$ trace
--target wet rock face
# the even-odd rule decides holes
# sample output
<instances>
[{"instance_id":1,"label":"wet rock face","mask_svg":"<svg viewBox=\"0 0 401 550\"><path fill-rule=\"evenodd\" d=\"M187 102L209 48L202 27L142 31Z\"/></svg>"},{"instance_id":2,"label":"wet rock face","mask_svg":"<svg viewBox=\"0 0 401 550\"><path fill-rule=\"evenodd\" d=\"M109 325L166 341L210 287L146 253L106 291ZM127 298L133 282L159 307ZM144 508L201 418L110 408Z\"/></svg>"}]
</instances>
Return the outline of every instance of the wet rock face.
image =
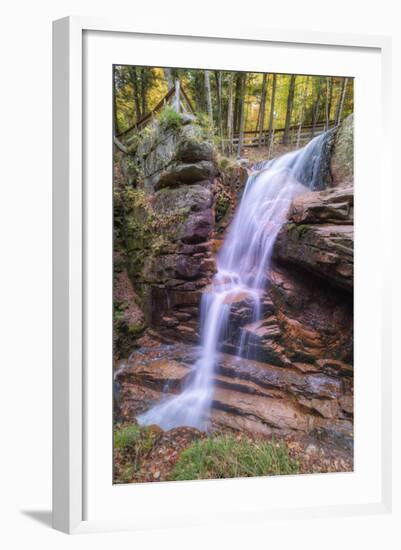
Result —
<instances>
[{"instance_id":1,"label":"wet rock face","mask_svg":"<svg viewBox=\"0 0 401 550\"><path fill-rule=\"evenodd\" d=\"M274 249L274 257L285 263L291 263L308 271L341 288L352 290L353 286L353 187L345 183L338 187L319 192L308 192L297 197L293 202L288 215L289 221L282 228L277 238Z\"/></svg>"},{"instance_id":2,"label":"wet rock face","mask_svg":"<svg viewBox=\"0 0 401 550\"><path fill-rule=\"evenodd\" d=\"M284 368L243 358L235 358L230 354L220 354L215 371L212 413L212 422L216 425L263 435L281 434L323 433L330 438L334 432L346 447L350 445L352 436L352 415L353 407L352 388L349 378L334 377L326 369L326 361L315 365L314 369L306 373L294 364ZM117 371L116 380L121 387L123 399L123 417L130 418L164 398L180 392L190 377L199 350L180 344L150 348L142 348L141 353L124 363Z\"/></svg>"},{"instance_id":3,"label":"wet rock face","mask_svg":"<svg viewBox=\"0 0 401 550\"><path fill-rule=\"evenodd\" d=\"M336 136L335 135L335 128L327 132L318 138L322 140L320 154L316 155L310 153L308 160L303 167L302 172L298 174L299 182L309 186L309 188L315 191L322 190L332 184L332 177L330 167L331 154Z\"/></svg>"},{"instance_id":4,"label":"wet rock face","mask_svg":"<svg viewBox=\"0 0 401 550\"><path fill-rule=\"evenodd\" d=\"M352 377L352 373L342 366L341 362L352 365L353 347L353 188L349 182L336 179L336 187L317 192L307 192L295 198L289 210L288 221L279 232L273 252L275 266L271 274L268 293L279 312L277 316L282 333L279 343L286 351L286 355L291 361L316 366L334 377ZM337 132L333 147L334 154L341 149L344 132L349 136L351 122L347 119ZM349 145L352 151L352 141Z\"/></svg>"},{"instance_id":5,"label":"wet rock face","mask_svg":"<svg viewBox=\"0 0 401 550\"><path fill-rule=\"evenodd\" d=\"M222 345L224 351L235 354L240 352L239 342L242 342L242 354L246 357L266 362L279 367L294 367L305 373L323 370L333 376L352 376L352 368L353 344L352 295L331 285L301 269L292 266L276 265L272 271L263 303L263 318L257 321L253 320L252 302L245 299L233 305L230 314L230 331ZM344 368L343 363L349 366Z\"/></svg>"}]
</instances>

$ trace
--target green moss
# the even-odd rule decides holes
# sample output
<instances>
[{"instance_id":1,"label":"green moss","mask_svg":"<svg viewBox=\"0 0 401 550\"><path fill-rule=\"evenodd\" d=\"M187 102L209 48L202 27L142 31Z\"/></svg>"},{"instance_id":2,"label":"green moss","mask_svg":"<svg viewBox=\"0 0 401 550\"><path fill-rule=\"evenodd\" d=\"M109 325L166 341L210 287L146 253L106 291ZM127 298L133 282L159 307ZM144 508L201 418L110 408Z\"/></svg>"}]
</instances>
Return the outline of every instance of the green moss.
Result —
<instances>
[{"instance_id":1,"label":"green moss","mask_svg":"<svg viewBox=\"0 0 401 550\"><path fill-rule=\"evenodd\" d=\"M225 195L221 195L216 197L215 206L215 216L216 222L220 222L225 217L228 212L230 208L230 197Z\"/></svg>"},{"instance_id":2,"label":"green moss","mask_svg":"<svg viewBox=\"0 0 401 550\"><path fill-rule=\"evenodd\" d=\"M291 235L293 239L298 240L304 236L310 229L310 225L304 224L287 223L285 227L287 232L287 233Z\"/></svg>"},{"instance_id":3,"label":"green moss","mask_svg":"<svg viewBox=\"0 0 401 550\"><path fill-rule=\"evenodd\" d=\"M127 189L125 199L126 210L125 219L125 241L128 253L133 258L136 254L141 263L144 261L144 250L151 255L158 255L162 249L177 237L177 233L188 215L188 209L184 208L166 212L156 211L153 207L151 197L142 190L138 189Z\"/></svg>"},{"instance_id":4,"label":"green moss","mask_svg":"<svg viewBox=\"0 0 401 550\"><path fill-rule=\"evenodd\" d=\"M182 125L182 117L175 109L168 105L166 105L161 111L158 117L158 121L161 128L166 131L170 130L172 131L176 131L180 129Z\"/></svg>"},{"instance_id":5,"label":"green moss","mask_svg":"<svg viewBox=\"0 0 401 550\"><path fill-rule=\"evenodd\" d=\"M299 463L289 457L286 445L274 441L270 442L261 440L239 439L232 436L221 436L197 441L181 453L180 457L173 470L170 477L171 480L209 479L291 474L299 473Z\"/></svg>"},{"instance_id":6,"label":"green moss","mask_svg":"<svg viewBox=\"0 0 401 550\"><path fill-rule=\"evenodd\" d=\"M297 226L297 231L300 239L302 237L310 230L310 226L309 225L301 224Z\"/></svg>"},{"instance_id":7,"label":"green moss","mask_svg":"<svg viewBox=\"0 0 401 550\"><path fill-rule=\"evenodd\" d=\"M126 179L127 185L135 187L141 179L141 171L139 166L135 159L132 155L125 155L121 161L121 170L123 174Z\"/></svg>"},{"instance_id":8,"label":"green moss","mask_svg":"<svg viewBox=\"0 0 401 550\"><path fill-rule=\"evenodd\" d=\"M149 427L142 427L135 424L128 424L130 425L118 426L114 429L114 436L113 440L114 446L114 458L115 466L114 479L115 483L127 483L133 480L140 467L142 460L147 456L154 446L158 437L158 432L153 430Z\"/></svg>"},{"instance_id":9,"label":"green moss","mask_svg":"<svg viewBox=\"0 0 401 550\"><path fill-rule=\"evenodd\" d=\"M220 172L231 177L235 169L236 165L235 161L232 159L228 157L222 155L218 155L217 160L217 164L219 171Z\"/></svg>"},{"instance_id":10,"label":"green moss","mask_svg":"<svg viewBox=\"0 0 401 550\"><path fill-rule=\"evenodd\" d=\"M118 428L114 431L114 448L121 451L126 451L132 449L139 440L141 436L140 430L139 426L135 425L130 425Z\"/></svg>"},{"instance_id":11,"label":"green moss","mask_svg":"<svg viewBox=\"0 0 401 550\"><path fill-rule=\"evenodd\" d=\"M146 327L146 323L138 323L136 324L129 324L128 326L128 330L131 335L135 336L143 332Z\"/></svg>"}]
</instances>

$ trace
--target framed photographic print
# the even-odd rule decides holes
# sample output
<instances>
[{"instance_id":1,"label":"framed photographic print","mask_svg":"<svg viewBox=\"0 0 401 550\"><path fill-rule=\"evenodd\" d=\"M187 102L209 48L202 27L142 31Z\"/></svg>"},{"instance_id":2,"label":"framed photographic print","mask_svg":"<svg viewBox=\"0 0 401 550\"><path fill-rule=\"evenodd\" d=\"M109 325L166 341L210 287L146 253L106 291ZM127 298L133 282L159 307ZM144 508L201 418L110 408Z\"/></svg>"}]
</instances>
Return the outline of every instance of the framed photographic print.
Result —
<instances>
[{"instance_id":1,"label":"framed photographic print","mask_svg":"<svg viewBox=\"0 0 401 550\"><path fill-rule=\"evenodd\" d=\"M346 514L387 511L390 504L389 390L390 360L387 349L384 233L387 221L380 206L389 184L385 143L388 120L389 42L384 38L250 30L225 33L182 33L82 18L66 18L54 23L54 527L67 532L180 525L223 520L235 521L321 513Z\"/></svg>"}]
</instances>

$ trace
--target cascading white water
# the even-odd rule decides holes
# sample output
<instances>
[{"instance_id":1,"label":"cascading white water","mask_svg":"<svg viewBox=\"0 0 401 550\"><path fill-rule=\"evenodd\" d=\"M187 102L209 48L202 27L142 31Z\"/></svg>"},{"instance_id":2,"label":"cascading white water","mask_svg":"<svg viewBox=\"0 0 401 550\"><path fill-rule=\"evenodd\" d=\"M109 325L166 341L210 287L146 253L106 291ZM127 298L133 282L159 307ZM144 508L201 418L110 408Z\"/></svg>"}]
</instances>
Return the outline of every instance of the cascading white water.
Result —
<instances>
[{"instance_id":1,"label":"cascading white water","mask_svg":"<svg viewBox=\"0 0 401 550\"><path fill-rule=\"evenodd\" d=\"M279 158L259 164L255 169L255 173L249 177L239 206L217 259L217 272L214 277L210 289L203 294L201 306L201 356L195 365L193 375L180 395L167 398L137 418L138 422L145 425L156 424L166 430L180 426L192 426L203 430L207 428L213 396L213 375L218 356L219 344L226 333L231 304L239 293L253 302L253 320L259 320L261 313L261 296L266 287L268 277L273 246L279 231L286 219L290 204L295 196L310 189L316 188L321 164L326 141L327 132L315 138L300 150L286 154ZM244 342L242 338L238 345L239 355L241 355Z\"/></svg>"}]
</instances>

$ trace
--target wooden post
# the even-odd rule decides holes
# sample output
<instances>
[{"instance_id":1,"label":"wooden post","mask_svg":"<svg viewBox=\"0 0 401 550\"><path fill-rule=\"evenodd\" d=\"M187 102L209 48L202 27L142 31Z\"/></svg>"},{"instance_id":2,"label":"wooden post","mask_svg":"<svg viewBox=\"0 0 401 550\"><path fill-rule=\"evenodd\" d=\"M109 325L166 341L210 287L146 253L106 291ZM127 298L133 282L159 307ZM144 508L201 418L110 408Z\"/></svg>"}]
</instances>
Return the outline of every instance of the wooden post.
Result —
<instances>
[{"instance_id":1,"label":"wooden post","mask_svg":"<svg viewBox=\"0 0 401 550\"><path fill-rule=\"evenodd\" d=\"M177 113L181 112L180 111L180 82L178 78L176 78L175 81L175 96L174 107Z\"/></svg>"}]
</instances>

